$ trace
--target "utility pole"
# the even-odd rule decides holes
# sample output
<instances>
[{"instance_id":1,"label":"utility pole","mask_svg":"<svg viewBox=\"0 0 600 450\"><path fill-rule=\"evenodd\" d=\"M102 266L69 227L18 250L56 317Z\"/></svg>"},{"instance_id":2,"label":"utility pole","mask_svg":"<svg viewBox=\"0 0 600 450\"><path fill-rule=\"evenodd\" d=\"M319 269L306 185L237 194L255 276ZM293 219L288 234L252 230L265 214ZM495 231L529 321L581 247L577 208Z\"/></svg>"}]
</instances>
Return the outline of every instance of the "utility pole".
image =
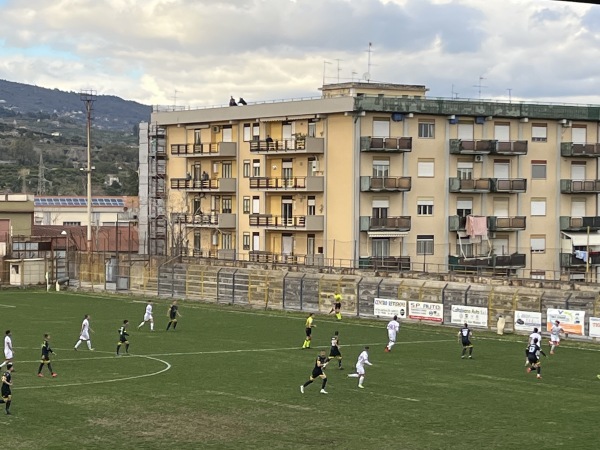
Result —
<instances>
[{"instance_id":1,"label":"utility pole","mask_svg":"<svg viewBox=\"0 0 600 450\"><path fill-rule=\"evenodd\" d=\"M38 171L38 185L36 194L39 196L47 194L46 193L45 185L49 181L45 179L45 168L43 162L43 153L44 152L40 151L40 155Z\"/></svg>"},{"instance_id":2,"label":"utility pole","mask_svg":"<svg viewBox=\"0 0 600 450\"><path fill-rule=\"evenodd\" d=\"M92 90L80 91L80 99L84 102L87 116L86 124L87 146L87 167L86 171L87 177L87 218L88 222L87 227L87 251L91 253L92 243L92 166L91 143L91 130L93 105L96 96L96 92Z\"/></svg>"},{"instance_id":3,"label":"utility pole","mask_svg":"<svg viewBox=\"0 0 600 450\"><path fill-rule=\"evenodd\" d=\"M340 70L341 72L340 63L341 59L337 58L335 59L337 62L337 81L338 85L340 81Z\"/></svg>"}]
</instances>

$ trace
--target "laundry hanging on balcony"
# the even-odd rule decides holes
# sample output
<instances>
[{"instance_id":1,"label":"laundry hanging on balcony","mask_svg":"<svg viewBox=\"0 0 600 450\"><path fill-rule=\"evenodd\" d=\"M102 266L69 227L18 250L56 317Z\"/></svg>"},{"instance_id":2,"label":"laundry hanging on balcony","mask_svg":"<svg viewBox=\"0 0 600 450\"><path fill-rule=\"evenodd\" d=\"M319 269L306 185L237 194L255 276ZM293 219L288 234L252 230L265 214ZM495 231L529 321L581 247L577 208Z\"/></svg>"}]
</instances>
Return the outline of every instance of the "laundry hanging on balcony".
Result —
<instances>
[{"instance_id":1,"label":"laundry hanging on balcony","mask_svg":"<svg viewBox=\"0 0 600 450\"><path fill-rule=\"evenodd\" d=\"M476 237L483 238L487 240L488 239L487 218L484 216L478 216L468 215L466 219L466 232L471 238Z\"/></svg>"}]
</instances>

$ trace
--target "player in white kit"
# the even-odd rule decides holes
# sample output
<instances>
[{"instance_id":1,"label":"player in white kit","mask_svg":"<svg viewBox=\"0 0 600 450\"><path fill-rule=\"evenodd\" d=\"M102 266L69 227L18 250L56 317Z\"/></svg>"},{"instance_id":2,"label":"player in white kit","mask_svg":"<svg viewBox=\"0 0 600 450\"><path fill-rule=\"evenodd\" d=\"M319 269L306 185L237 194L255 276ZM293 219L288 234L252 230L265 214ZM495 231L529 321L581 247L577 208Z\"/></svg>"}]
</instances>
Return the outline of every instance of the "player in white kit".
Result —
<instances>
[{"instance_id":1,"label":"player in white kit","mask_svg":"<svg viewBox=\"0 0 600 450\"><path fill-rule=\"evenodd\" d=\"M537 344L541 346L542 341L542 337L537 327L535 327L529 337L528 345L526 348L525 354L526 354L525 366L529 365L528 352L529 354L528 350L529 346L533 344L535 338L536 340L537 338Z\"/></svg>"},{"instance_id":2,"label":"player in white kit","mask_svg":"<svg viewBox=\"0 0 600 450\"><path fill-rule=\"evenodd\" d=\"M150 327L151 331L154 331L153 310L153 305L151 300L148 300L148 302L146 306L143 321L138 325L138 329L140 329L146 322L150 322Z\"/></svg>"},{"instance_id":3,"label":"player in white kit","mask_svg":"<svg viewBox=\"0 0 600 450\"><path fill-rule=\"evenodd\" d=\"M90 332L94 332L91 328L89 320L90 320L90 316L86 314L82 322L79 340L74 346L74 350L78 351L77 350L80 344L84 341L86 342L87 346L90 351L94 351L94 348L92 348L90 336Z\"/></svg>"},{"instance_id":4,"label":"player in white kit","mask_svg":"<svg viewBox=\"0 0 600 450\"><path fill-rule=\"evenodd\" d=\"M5 334L4 343L4 350L5 360L0 364L0 368L11 362L14 356L14 353L12 343L11 332L10 330L6 330Z\"/></svg>"},{"instance_id":5,"label":"player in white kit","mask_svg":"<svg viewBox=\"0 0 600 450\"><path fill-rule=\"evenodd\" d=\"M550 340L551 349L550 354L554 354L554 351L556 347L560 345L560 334L565 332L564 331L562 327L560 327L560 321L556 320L554 324L551 329L551 333Z\"/></svg>"},{"instance_id":6,"label":"player in white kit","mask_svg":"<svg viewBox=\"0 0 600 450\"><path fill-rule=\"evenodd\" d=\"M390 352L392 348L396 341L396 337L400 327L397 316L396 314L388 324L387 327L389 343L385 348L384 352Z\"/></svg>"},{"instance_id":7,"label":"player in white kit","mask_svg":"<svg viewBox=\"0 0 600 450\"><path fill-rule=\"evenodd\" d=\"M363 384L365 376L365 370L364 366L367 365L372 366L368 359L368 351L370 347L366 346L359 356L356 365L356 373L348 374L348 378L359 378L358 387L362 389L364 388Z\"/></svg>"}]
</instances>

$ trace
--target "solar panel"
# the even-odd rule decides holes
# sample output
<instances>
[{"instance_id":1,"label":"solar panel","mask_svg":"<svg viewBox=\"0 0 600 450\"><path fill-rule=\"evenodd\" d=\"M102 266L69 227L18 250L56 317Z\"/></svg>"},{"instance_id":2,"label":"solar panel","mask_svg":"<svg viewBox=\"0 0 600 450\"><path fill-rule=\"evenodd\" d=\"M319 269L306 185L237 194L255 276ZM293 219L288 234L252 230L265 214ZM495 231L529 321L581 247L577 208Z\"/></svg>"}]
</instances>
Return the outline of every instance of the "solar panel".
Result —
<instances>
[{"instance_id":1,"label":"solar panel","mask_svg":"<svg viewBox=\"0 0 600 450\"><path fill-rule=\"evenodd\" d=\"M34 203L35 206L87 206L87 199L80 197L48 197L46 198L35 198ZM114 207L124 207L126 202L121 198L105 198L100 197L96 198L92 198L92 206L103 207L107 206Z\"/></svg>"}]
</instances>

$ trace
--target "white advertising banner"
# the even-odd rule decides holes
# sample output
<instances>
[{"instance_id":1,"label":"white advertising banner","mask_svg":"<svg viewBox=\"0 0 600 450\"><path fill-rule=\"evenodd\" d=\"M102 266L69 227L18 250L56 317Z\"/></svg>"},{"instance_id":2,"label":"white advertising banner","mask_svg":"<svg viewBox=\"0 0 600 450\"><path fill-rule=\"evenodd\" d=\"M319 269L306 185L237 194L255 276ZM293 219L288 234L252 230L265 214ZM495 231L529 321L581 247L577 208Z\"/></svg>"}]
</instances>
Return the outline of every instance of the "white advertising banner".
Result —
<instances>
[{"instance_id":1,"label":"white advertising banner","mask_svg":"<svg viewBox=\"0 0 600 450\"><path fill-rule=\"evenodd\" d=\"M461 324L466 323L470 326L483 327L488 327L488 308L460 305L453 305L451 312L451 324Z\"/></svg>"},{"instance_id":2,"label":"white advertising banner","mask_svg":"<svg viewBox=\"0 0 600 450\"><path fill-rule=\"evenodd\" d=\"M585 313L584 311L574 310L552 309L547 309L547 331L550 331L555 321L558 320L565 333L580 335L584 335L584 327Z\"/></svg>"},{"instance_id":3,"label":"white advertising banner","mask_svg":"<svg viewBox=\"0 0 600 450\"><path fill-rule=\"evenodd\" d=\"M533 332L533 328L537 327L540 332L542 331L542 315L540 312L518 311L518 310L514 312L514 330L518 331Z\"/></svg>"},{"instance_id":4,"label":"white advertising banner","mask_svg":"<svg viewBox=\"0 0 600 450\"><path fill-rule=\"evenodd\" d=\"M589 336L592 337L596 337L596 338L600 337L600 318L594 317L590 317L589 320Z\"/></svg>"},{"instance_id":5,"label":"white advertising banner","mask_svg":"<svg viewBox=\"0 0 600 450\"><path fill-rule=\"evenodd\" d=\"M409 301L409 311L408 315L409 319L420 320L424 320L436 322L443 322L443 304L439 303L420 302L416 301Z\"/></svg>"},{"instance_id":6,"label":"white advertising banner","mask_svg":"<svg viewBox=\"0 0 600 450\"><path fill-rule=\"evenodd\" d=\"M374 315L381 317L391 318L396 315L400 318L405 319L407 316L407 305L405 300L392 299L378 298L374 298Z\"/></svg>"}]
</instances>

